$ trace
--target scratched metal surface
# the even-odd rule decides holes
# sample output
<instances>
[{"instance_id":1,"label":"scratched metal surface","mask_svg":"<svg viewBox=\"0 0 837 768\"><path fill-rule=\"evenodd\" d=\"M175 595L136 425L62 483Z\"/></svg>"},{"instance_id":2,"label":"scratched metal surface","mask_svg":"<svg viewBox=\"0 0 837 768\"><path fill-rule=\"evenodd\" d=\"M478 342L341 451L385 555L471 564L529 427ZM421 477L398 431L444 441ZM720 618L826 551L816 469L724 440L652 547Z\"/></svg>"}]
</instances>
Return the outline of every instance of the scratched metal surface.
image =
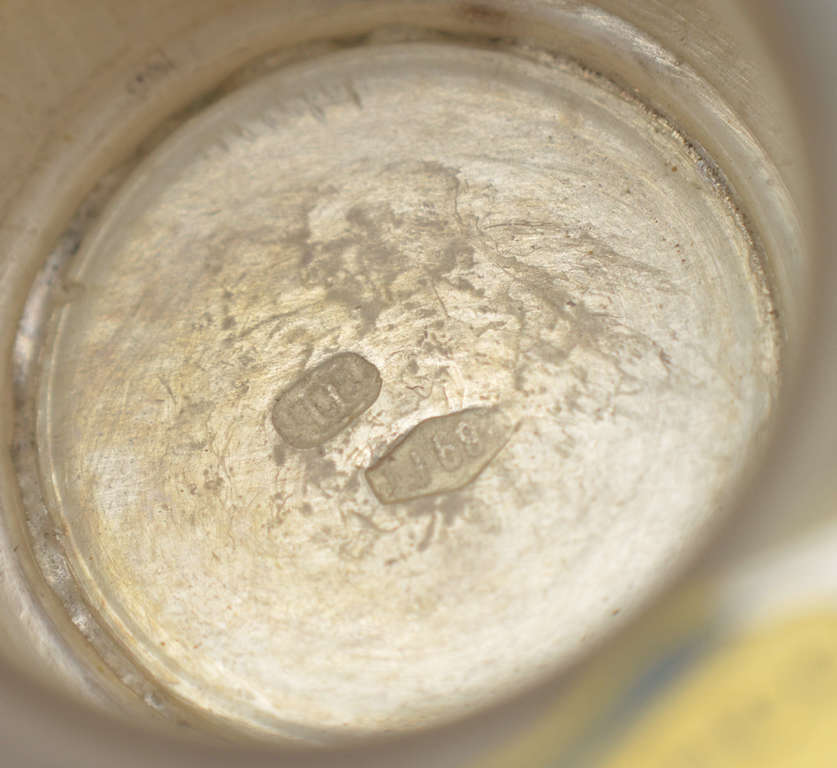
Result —
<instances>
[{"instance_id":1,"label":"scratched metal surface","mask_svg":"<svg viewBox=\"0 0 837 768\"><path fill-rule=\"evenodd\" d=\"M40 483L77 580L107 628L163 688L219 716L274 733L353 733L423 725L464 711L524 684L625 619L716 514L771 412L779 356L769 297L752 244L708 164L666 124L604 82L571 65L529 52L406 42L346 50L278 71L204 111L145 161L116 196L74 260L51 319L35 397ZM310 423L313 446L278 432L271 418L285 392L306 390L312 381L330 395L308 414L325 421L339 407L340 432L321 441L330 424ZM445 456L476 450L472 433L437 430L476 408L502 415L504 428L481 459L445 475ZM408 442L403 468L438 463L422 494L374 489L374 467ZM362 410L321 367L345 352L361 357ZM305 402L292 423L304 432Z\"/></svg>"}]
</instances>

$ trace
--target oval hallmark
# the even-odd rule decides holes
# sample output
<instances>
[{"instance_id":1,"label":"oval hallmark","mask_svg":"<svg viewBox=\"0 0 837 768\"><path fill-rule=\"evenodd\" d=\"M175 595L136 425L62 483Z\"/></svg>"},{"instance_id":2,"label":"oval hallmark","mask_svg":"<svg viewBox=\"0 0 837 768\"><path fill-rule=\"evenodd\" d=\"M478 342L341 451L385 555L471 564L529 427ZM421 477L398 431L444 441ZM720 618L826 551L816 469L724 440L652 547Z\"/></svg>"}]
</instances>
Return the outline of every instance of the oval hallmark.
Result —
<instances>
[{"instance_id":1,"label":"oval hallmark","mask_svg":"<svg viewBox=\"0 0 837 768\"><path fill-rule=\"evenodd\" d=\"M278 433L291 445L298 448L313 448L332 438L372 405L378 397L382 383L380 373L374 365L356 353L346 352L332 356L307 371L278 396L272 411L272 421Z\"/></svg>"}]
</instances>

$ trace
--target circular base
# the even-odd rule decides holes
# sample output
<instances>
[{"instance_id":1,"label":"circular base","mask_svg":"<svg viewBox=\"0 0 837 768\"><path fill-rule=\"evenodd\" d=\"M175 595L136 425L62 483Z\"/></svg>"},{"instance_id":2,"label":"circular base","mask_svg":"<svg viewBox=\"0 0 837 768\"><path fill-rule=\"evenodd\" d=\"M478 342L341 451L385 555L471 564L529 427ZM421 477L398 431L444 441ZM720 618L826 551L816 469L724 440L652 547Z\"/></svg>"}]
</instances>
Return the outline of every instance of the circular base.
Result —
<instances>
[{"instance_id":1,"label":"circular base","mask_svg":"<svg viewBox=\"0 0 837 768\"><path fill-rule=\"evenodd\" d=\"M348 50L271 74L201 113L147 159L120 191L75 259L65 302L55 314L41 380L38 447L49 506L65 528L65 546L90 602L127 649L169 690L210 712L266 730L311 738L313 730L351 733L422 726L493 700L567 659L629 614L665 576L723 501L769 411L776 382L777 352L769 301L749 238L704 163L667 124L605 83L570 65L494 50L409 42Z\"/></svg>"}]
</instances>

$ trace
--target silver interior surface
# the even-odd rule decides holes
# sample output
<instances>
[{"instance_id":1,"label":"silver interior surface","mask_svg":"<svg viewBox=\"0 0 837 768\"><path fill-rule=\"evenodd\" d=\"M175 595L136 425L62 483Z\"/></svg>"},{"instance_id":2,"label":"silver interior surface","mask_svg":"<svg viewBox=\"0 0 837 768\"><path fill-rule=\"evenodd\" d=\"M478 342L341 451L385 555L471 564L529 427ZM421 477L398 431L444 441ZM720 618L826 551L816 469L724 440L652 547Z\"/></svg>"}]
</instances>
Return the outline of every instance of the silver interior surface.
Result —
<instances>
[{"instance_id":1,"label":"silver interior surface","mask_svg":"<svg viewBox=\"0 0 837 768\"><path fill-rule=\"evenodd\" d=\"M97 614L165 693L251 726L308 739L316 730L356 733L420 726L469 710L542 675L630 616L719 512L767 420L778 384L778 349L770 298L755 246L712 167L662 119L578 67L520 50L415 41L361 46L278 69L198 115L139 166L53 281L39 369L32 369L34 449L42 496L68 564L54 579L80 581L89 611L72 617L83 632ZM298 433L316 435L311 443L277 435L270 417L277 395L330 355L360 353L384 383L360 416L333 435L314 432L330 401L301 411ZM491 441L488 426L469 421L461 435L433 420L429 437L410 438L387 493L364 471L415 424L476 408L494 408L507 426ZM444 484L471 447L491 461L475 470ZM57 554L49 536L41 554L47 571Z\"/></svg>"},{"instance_id":2,"label":"silver interior surface","mask_svg":"<svg viewBox=\"0 0 837 768\"><path fill-rule=\"evenodd\" d=\"M290 3L280 11L245 3L226 16L211 3L113 24L142 43L114 67L52 75L56 93L71 93L60 137L44 133L37 162L23 155L7 191L5 239L3 323L9 386L2 423L15 457L3 466L4 560L5 649L20 667L139 721L186 725L212 733L269 733L308 741L437 723L485 707L554 674L595 640L617 631L690 560L726 513L743 471L753 471L770 431L780 337L785 371L793 371L807 328L809 197L792 108L766 50L736 5L611 2L500 5ZM382 504L363 474L418 423L483 405L499 408L514 429L492 460L455 490ZM292 451L269 421L276 398L311 366L343 350L359 353L382 373L381 395L327 447ZM78 40L100 9L80 3L67 36ZM33 102L25 113L34 125L58 123ZM139 141L183 122L193 120L167 140ZM106 61L105 47L76 59ZM241 264L258 276L241 282ZM275 164L294 171L278 179Z\"/></svg>"}]
</instances>

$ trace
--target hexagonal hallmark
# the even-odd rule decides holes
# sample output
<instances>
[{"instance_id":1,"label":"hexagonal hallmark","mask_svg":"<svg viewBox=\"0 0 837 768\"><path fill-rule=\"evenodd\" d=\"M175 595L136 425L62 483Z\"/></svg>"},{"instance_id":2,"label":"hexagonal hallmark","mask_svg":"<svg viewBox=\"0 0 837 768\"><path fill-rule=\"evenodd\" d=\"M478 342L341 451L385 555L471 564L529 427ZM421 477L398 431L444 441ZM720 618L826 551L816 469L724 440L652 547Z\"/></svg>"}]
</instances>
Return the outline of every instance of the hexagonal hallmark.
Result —
<instances>
[{"instance_id":1,"label":"hexagonal hallmark","mask_svg":"<svg viewBox=\"0 0 837 768\"><path fill-rule=\"evenodd\" d=\"M367 481L381 503L393 503L459 489L473 481L502 449L511 435L513 426L498 407L476 407L422 421L397 440L379 460L366 470Z\"/></svg>"}]
</instances>

